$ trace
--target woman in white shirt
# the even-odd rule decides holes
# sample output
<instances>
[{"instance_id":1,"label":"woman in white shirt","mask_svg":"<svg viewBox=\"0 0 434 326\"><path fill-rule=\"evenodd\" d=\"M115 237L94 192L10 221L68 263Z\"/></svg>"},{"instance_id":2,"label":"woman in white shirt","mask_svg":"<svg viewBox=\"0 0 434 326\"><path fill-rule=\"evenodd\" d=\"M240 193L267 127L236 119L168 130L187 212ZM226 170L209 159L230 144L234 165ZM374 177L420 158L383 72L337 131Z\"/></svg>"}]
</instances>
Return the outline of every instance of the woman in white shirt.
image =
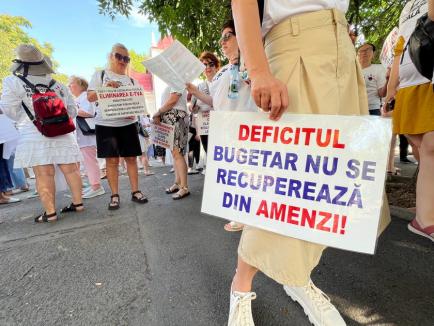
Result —
<instances>
[{"instance_id":1,"label":"woman in white shirt","mask_svg":"<svg viewBox=\"0 0 434 326\"><path fill-rule=\"evenodd\" d=\"M96 140L94 134L89 134L85 135L81 129L80 125L77 121L76 126L76 135L78 144L83 157L84 166L91 186L83 191L83 198L88 199L105 194L105 191L100 182L101 178L99 164L97 158ZM92 120L94 120L95 112L93 105L87 100L87 91L88 85L87 81L82 78L74 76L71 76L69 86L69 88L74 96L78 111L76 120L81 119L87 123L92 125Z\"/></svg>"},{"instance_id":2,"label":"woman in white shirt","mask_svg":"<svg viewBox=\"0 0 434 326\"><path fill-rule=\"evenodd\" d=\"M63 208L60 212L74 212L83 210L82 197L81 198L82 185L77 163L82 159L75 137L72 132L54 137L47 137L41 134L29 118L24 109L22 103L26 105L30 112L34 115L32 99L33 91L25 82L16 76L16 75L6 77L3 81L3 90L0 102L0 108L8 117L17 122L17 126L20 136L16 151L14 167L28 168L32 167L36 177L36 187L45 212L35 218L35 223L58 221L55 204L55 169L54 165L58 165L65 177L72 194L72 203L67 207ZM52 79L50 74L54 72L51 67L51 63L34 45L20 45L16 51L18 59L11 69L14 73L27 79L32 84L50 85ZM63 102L70 118L75 118L77 110L72 97L66 86L56 82L51 88Z\"/></svg>"},{"instance_id":3,"label":"woman in white shirt","mask_svg":"<svg viewBox=\"0 0 434 326\"><path fill-rule=\"evenodd\" d=\"M162 105L153 117L154 124L162 122L174 126L174 141L172 153L174 160L175 181L173 185L166 189L166 194L173 194L172 199L177 200L182 199L190 194L187 181L187 165L184 156L186 154L188 139L189 116L187 110L187 94L185 90L175 90L168 86L163 92L161 101Z\"/></svg>"},{"instance_id":4,"label":"woman in white shirt","mask_svg":"<svg viewBox=\"0 0 434 326\"><path fill-rule=\"evenodd\" d=\"M98 106L97 99L96 88L103 87L108 87L117 88L123 86L135 85L135 81L127 75L127 70L130 59L127 48L123 45L118 43L113 46L109 55L109 60L108 69L95 72L90 82L87 95L89 102L95 103L97 111L96 120L96 132L97 152L98 158L105 158L106 162L106 169L108 182L112 193L108 208L110 210L114 210L120 208L119 183L119 174L118 169L120 157L124 158L126 163L131 189L131 201L141 204L146 204L148 200L138 187L138 174L137 157L142 155L137 127L137 116L122 118L104 119Z\"/></svg>"}]
</instances>

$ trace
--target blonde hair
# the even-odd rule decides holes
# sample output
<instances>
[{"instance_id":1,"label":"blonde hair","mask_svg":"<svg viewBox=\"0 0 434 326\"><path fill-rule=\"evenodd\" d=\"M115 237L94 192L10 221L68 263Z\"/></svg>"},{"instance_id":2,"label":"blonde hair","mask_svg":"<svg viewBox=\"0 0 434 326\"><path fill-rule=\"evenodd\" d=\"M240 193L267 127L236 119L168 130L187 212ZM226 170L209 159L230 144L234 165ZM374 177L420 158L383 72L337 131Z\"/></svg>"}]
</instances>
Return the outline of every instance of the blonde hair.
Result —
<instances>
[{"instance_id":1,"label":"blonde hair","mask_svg":"<svg viewBox=\"0 0 434 326\"><path fill-rule=\"evenodd\" d=\"M70 77L70 82L76 83L79 87L80 86L83 91L87 91L88 87L88 83L84 78L76 76L74 76L74 75Z\"/></svg>"},{"instance_id":2,"label":"blonde hair","mask_svg":"<svg viewBox=\"0 0 434 326\"><path fill-rule=\"evenodd\" d=\"M124 44L120 43L115 43L112 47L110 52L107 57L108 61L107 62L106 68L109 69L110 69L111 63L111 57L115 51L116 49L120 49L124 50L128 52L128 50L126 46Z\"/></svg>"}]
</instances>

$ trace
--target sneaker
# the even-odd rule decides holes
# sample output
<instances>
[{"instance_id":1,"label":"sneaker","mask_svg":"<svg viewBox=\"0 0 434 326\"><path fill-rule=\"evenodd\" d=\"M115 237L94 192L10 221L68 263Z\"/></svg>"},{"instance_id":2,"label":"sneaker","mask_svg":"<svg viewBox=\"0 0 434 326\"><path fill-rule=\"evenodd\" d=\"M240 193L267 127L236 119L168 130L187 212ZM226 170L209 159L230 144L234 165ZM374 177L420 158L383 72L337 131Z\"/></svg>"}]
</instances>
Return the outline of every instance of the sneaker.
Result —
<instances>
[{"instance_id":1,"label":"sneaker","mask_svg":"<svg viewBox=\"0 0 434 326\"><path fill-rule=\"evenodd\" d=\"M256 299L256 293L252 292L241 292L231 291L230 298L230 310L229 315L228 326L254 326L254 323L252 315L251 306L251 301Z\"/></svg>"},{"instance_id":2,"label":"sneaker","mask_svg":"<svg viewBox=\"0 0 434 326\"><path fill-rule=\"evenodd\" d=\"M85 187L83 185L82 191L82 195L84 195L88 192L92 190L91 186Z\"/></svg>"},{"instance_id":3,"label":"sneaker","mask_svg":"<svg viewBox=\"0 0 434 326\"><path fill-rule=\"evenodd\" d=\"M175 170L173 169L175 168L171 168L170 171L170 173L174 173Z\"/></svg>"},{"instance_id":4,"label":"sneaker","mask_svg":"<svg viewBox=\"0 0 434 326\"><path fill-rule=\"evenodd\" d=\"M201 172L202 175L205 175L206 173L206 169L204 168Z\"/></svg>"},{"instance_id":5,"label":"sneaker","mask_svg":"<svg viewBox=\"0 0 434 326\"><path fill-rule=\"evenodd\" d=\"M434 242L434 225L429 226L425 228L421 227L419 223L417 221L415 217L408 225L408 227L409 231L429 239Z\"/></svg>"},{"instance_id":6,"label":"sneaker","mask_svg":"<svg viewBox=\"0 0 434 326\"><path fill-rule=\"evenodd\" d=\"M345 326L346 324L338 311L330 301L330 298L313 284L313 283L310 279L308 285L301 287L292 287L284 285L284 289L288 296L301 305L310 322L316 326Z\"/></svg>"},{"instance_id":7,"label":"sneaker","mask_svg":"<svg viewBox=\"0 0 434 326\"><path fill-rule=\"evenodd\" d=\"M105 193L105 191L103 187L98 188L100 189L94 190L92 189L84 194L82 197L84 199L88 199L93 198L102 195L106 194Z\"/></svg>"},{"instance_id":8,"label":"sneaker","mask_svg":"<svg viewBox=\"0 0 434 326\"><path fill-rule=\"evenodd\" d=\"M188 173L190 175L194 174L198 174L200 172L192 168L188 168L187 174Z\"/></svg>"}]
</instances>

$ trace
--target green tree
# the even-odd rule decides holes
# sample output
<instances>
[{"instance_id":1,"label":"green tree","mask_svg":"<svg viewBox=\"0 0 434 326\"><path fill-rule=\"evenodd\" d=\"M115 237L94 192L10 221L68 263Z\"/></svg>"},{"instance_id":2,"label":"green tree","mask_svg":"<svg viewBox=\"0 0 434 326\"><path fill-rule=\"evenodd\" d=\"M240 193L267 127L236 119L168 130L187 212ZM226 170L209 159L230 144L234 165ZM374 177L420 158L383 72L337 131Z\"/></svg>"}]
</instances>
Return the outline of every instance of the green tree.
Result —
<instances>
[{"instance_id":1,"label":"green tree","mask_svg":"<svg viewBox=\"0 0 434 326\"><path fill-rule=\"evenodd\" d=\"M146 72L146 68L143 66L142 62L147 59L148 59L148 56L144 54L140 54L135 51L136 50L131 49L130 51L129 49L129 55L131 59L130 65L131 67L134 71L142 73Z\"/></svg>"},{"instance_id":2,"label":"green tree","mask_svg":"<svg viewBox=\"0 0 434 326\"><path fill-rule=\"evenodd\" d=\"M1 14L0 17L0 77L1 81L5 77L11 74L10 70L9 70L15 55L14 51L17 46L24 43L30 43L35 45L43 53L51 58L52 54L54 50L52 45L48 43L41 44L35 39L29 36L24 29L27 28L31 28L31 23L23 17ZM68 76L61 74L56 74L52 77L61 82L67 84ZM53 60L53 66L55 70L58 66L58 63ZM1 83L0 85L0 91L1 89Z\"/></svg>"},{"instance_id":3,"label":"green tree","mask_svg":"<svg viewBox=\"0 0 434 326\"><path fill-rule=\"evenodd\" d=\"M223 23L230 15L230 1L226 0L121 0L98 0L100 12L115 18L117 14L128 16L138 3L139 5L140 13L147 15L150 20L158 24L160 31L163 35L170 34L186 45L193 52L197 54L204 50L219 51L218 41L221 27ZM351 0L347 16L350 22L358 25L359 33L363 33L366 39L380 47L386 37L393 27L398 25L399 14L407 0Z\"/></svg>"}]
</instances>

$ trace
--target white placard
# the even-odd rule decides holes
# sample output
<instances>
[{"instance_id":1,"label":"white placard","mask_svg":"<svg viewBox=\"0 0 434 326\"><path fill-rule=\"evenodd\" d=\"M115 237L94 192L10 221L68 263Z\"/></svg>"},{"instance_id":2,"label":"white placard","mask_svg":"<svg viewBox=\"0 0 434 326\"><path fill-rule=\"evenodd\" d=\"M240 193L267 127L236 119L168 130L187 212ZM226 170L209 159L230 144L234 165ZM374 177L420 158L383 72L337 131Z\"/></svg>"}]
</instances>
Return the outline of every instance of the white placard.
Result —
<instances>
[{"instance_id":1,"label":"white placard","mask_svg":"<svg viewBox=\"0 0 434 326\"><path fill-rule=\"evenodd\" d=\"M199 76L204 71L205 67L198 58L193 55L183 44L176 40L172 45L157 56L143 62L143 64L151 73L156 75L160 78L167 84L175 90L178 91L185 89L185 84L191 82Z\"/></svg>"},{"instance_id":2,"label":"white placard","mask_svg":"<svg viewBox=\"0 0 434 326\"><path fill-rule=\"evenodd\" d=\"M16 128L15 129L14 121L10 119L5 115L1 113L0 114L0 144L15 140L15 139L19 138L19 134Z\"/></svg>"},{"instance_id":3,"label":"white placard","mask_svg":"<svg viewBox=\"0 0 434 326\"><path fill-rule=\"evenodd\" d=\"M144 95L144 89L140 86L124 86L117 88L102 87L95 89L98 97L98 105L101 111L103 119L114 119L147 114L146 103Z\"/></svg>"},{"instance_id":4,"label":"white placard","mask_svg":"<svg viewBox=\"0 0 434 326\"><path fill-rule=\"evenodd\" d=\"M394 50L398 37L399 31L397 27L395 27L389 34L385 40L380 54L380 61L382 64L386 69L392 65L394 56Z\"/></svg>"},{"instance_id":5,"label":"white placard","mask_svg":"<svg viewBox=\"0 0 434 326\"><path fill-rule=\"evenodd\" d=\"M203 112L198 112L196 119L196 126L198 135L208 135L209 131L209 123L210 111L201 111Z\"/></svg>"},{"instance_id":6,"label":"white placard","mask_svg":"<svg viewBox=\"0 0 434 326\"><path fill-rule=\"evenodd\" d=\"M269 120L266 113L224 112L212 111L210 121L207 167L202 205L202 212L284 235L341 249L374 254L383 196L387 160L391 137L391 122L381 117L286 114L277 122Z\"/></svg>"},{"instance_id":7,"label":"white placard","mask_svg":"<svg viewBox=\"0 0 434 326\"><path fill-rule=\"evenodd\" d=\"M168 149L173 150L174 136L174 126L164 123L156 124L152 122L151 125L151 139L153 143L154 144Z\"/></svg>"}]
</instances>

